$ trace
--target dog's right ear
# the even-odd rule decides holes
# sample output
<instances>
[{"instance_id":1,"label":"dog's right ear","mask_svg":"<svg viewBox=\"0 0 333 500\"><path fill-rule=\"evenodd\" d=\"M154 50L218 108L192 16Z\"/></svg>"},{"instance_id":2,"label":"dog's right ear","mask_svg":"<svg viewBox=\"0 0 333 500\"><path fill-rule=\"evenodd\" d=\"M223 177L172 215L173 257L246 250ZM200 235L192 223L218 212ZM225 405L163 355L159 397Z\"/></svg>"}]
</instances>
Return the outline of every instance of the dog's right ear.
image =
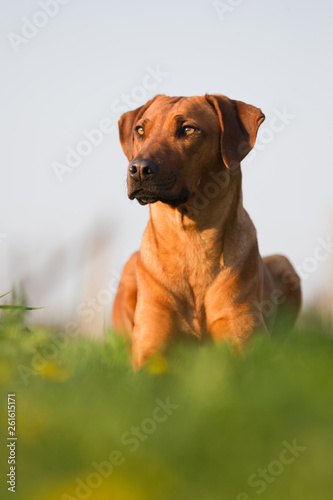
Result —
<instances>
[{"instance_id":1,"label":"dog's right ear","mask_svg":"<svg viewBox=\"0 0 333 500\"><path fill-rule=\"evenodd\" d=\"M120 143L125 154L129 161L133 160L132 159L132 149L133 133L133 129L135 124L138 120L153 102L157 98L162 94L159 94L150 100L145 104L139 107L134 110L124 113L120 118L118 122Z\"/></svg>"}]
</instances>

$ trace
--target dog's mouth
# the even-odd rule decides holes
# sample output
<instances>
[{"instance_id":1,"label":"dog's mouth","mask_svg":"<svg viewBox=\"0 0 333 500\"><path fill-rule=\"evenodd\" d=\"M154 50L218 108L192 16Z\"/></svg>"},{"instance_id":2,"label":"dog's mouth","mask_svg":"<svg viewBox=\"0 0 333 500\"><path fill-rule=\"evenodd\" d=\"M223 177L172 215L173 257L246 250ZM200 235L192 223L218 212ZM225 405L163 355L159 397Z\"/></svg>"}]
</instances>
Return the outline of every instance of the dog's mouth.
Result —
<instances>
[{"instance_id":1,"label":"dog's mouth","mask_svg":"<svg viewBox=\"0 0 333 500\"><path fill-rule=\"evenodd\" d=\"M185 189L182 190L181 193L173 195L164 193L156 193L140 188L128 194L130 200L136 199L140 205L144 205L156 203L158 201L169 205L172 207L176 207L187 202L189 198L189 192Z\"/></svg>"},{"instance_id":2,"label":"dog's mouth","mask_svg":"<svg viewBox=\"0 0 333 500\"><path fill-rule=\"evenodd\" d=\"M137 200L141 206L142 205L152 204L158 201L158 197L152 195L142 194L138 194L135 196L129 198L132 199L137 199Z\"/></svg>"}]
</instances>

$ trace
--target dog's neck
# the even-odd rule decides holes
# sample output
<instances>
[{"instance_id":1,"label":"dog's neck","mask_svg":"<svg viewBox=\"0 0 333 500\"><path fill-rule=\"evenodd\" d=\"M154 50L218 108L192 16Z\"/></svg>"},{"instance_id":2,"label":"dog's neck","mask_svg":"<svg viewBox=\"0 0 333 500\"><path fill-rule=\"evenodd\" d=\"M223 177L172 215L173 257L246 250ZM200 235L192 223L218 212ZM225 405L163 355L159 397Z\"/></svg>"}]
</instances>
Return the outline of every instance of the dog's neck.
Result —
<instances>
[{"instance_id":1,"label":"dog's neck","mask_svg":"<svg viewBox=\"0 0 333 500\"><path fill-rule=\"evenodd\" d=\"M248 247L257 249L256 231L248 215L243 206L242 197L241 175L231 176L229 186L218 195L210 199L208 204L200 210L195 206L192 195L184 207L173 208L161 202L150 205L150 218L143 239L141 250L142 257L147 266L151 262L152 258L150 242L154 241L153 247L156 251L154 271L157 278L162 273L172 276L178 273L185 273L187 281L196 294L206 289L223 267L228 271L239 266L239 262L246 260L246 254Z\"/></svg>"},{"instance_id":2,"label":"dog's neck","mask_svg":"<svg viewBox=\"0 0 333 500\"><path fill-rule=\"evenodd\" d=\"M157 236L161 235L162 239L166 231L173 230L175 239L183 238L194 233L198 233L203 237L213 238L215 242L223 237L225 232L231 228L237 226L237 221L242 218L244 212L242 197L241 175L240 170L237 174L229 177L228 184L224 186L219 186L212 182L211 178L202 179L197 188L190 196L188 202L175 208L161 202L150 205L150 220L154 227L154 231Z\"/></svg>"},{"instance_id":3,"label":"dog's neck","mask_svg":"<svg viewBox=\"0 0 333 500\"><path fill-rule=\"evenodd\" d=\"M208 285L221 268L237 267L237 262L244 259L243 251L245 247L244 240L256 243L256 234L252 223L243 207L241 181L241 175L231 177L229 186L220 194L210 199L208 204L200 210L193 202L192 195L185 207L173 208L160 202L150 205L150 217L144 238L146 242L154 240L160 262L167 262L170 269L179 269L179 271L186 269L188 282L195 288L200 281L202 289L204 283ZM191 270L194 265L194 269L200 269L200 279L196 276L192 279ZM140 250L145 253L145 243Z\"/></svg>"}]
</instances>

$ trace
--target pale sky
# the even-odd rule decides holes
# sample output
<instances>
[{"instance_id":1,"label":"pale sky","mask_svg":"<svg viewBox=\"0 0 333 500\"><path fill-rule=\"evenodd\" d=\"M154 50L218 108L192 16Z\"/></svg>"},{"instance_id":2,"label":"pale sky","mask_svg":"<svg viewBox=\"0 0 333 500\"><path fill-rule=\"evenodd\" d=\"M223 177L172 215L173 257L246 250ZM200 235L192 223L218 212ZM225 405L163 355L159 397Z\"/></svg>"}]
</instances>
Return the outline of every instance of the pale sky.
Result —
<instances>
[{"instance_id":1,"label":"pale sky","mask_svg":"<svg viewBox=\"0 0 333 500\"><path fill-rule=\"evenodd\" d=\"M68 313L77 305L87 243L99 229L107 242L105 280L118 275L127 258L138 248L148 215L147 208L127 199L125 182L127 163L118 139L117 120L123 111L137 107L156 94L179 95L201 95L205 93L220 93L260 107L266 115L255 152L242 163L244 204L256 226L261 254L285 253L302 274L305 303L309 302L332 285L333 221L333 114L332 95L333 3L328 0L228 0L221 2L198 0L141 1L73 0L0 0L0 12L2 181L0 185L1 216L0 221L0 296L23 279L31 305L48 305L47 312L35 313L38 320L49 314L61 316L65 309ZM54 170L55 161L66 166L60 181ZM90 134L92 130L100 127L104 132ZM57 269L55 262L65 263Z\"/></svg>"}]
</instances>

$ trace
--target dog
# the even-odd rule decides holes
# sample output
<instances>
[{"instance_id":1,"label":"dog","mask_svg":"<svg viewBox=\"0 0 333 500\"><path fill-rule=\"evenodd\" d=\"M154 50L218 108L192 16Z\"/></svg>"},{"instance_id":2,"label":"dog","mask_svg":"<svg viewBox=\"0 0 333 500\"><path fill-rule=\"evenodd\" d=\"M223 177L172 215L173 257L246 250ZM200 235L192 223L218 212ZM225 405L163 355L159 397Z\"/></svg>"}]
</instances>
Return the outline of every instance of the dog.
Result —
<instances>
[{"instance_id":1,"label":"dog","mask_svg":"<svg viewBox=\"0 0 333 500\"><path fill-rule=\"evenodd\" d=\"M301 291L299 277L286 257L279 255L260 258L255 227L242 204L242 180L240 163L254 146L258 129L265 117L261 109L219 94L206 96L182 97L156 96L141 107L123 114L119 121L119 135L122 148L129 161L127 173L128 198L137 200L141 205L149 204L150 217L143 236L140 250L132 255L124 267L114 304L112 316L116 331L125 333L131 340L134 367L140 368L147 358L164 349L172 339L180 336L213 341L228 340L241 349L252 334L258 332L270 333L282 328L291 328L295 322L301 307Z\"/></svg>"}]
</instances>

